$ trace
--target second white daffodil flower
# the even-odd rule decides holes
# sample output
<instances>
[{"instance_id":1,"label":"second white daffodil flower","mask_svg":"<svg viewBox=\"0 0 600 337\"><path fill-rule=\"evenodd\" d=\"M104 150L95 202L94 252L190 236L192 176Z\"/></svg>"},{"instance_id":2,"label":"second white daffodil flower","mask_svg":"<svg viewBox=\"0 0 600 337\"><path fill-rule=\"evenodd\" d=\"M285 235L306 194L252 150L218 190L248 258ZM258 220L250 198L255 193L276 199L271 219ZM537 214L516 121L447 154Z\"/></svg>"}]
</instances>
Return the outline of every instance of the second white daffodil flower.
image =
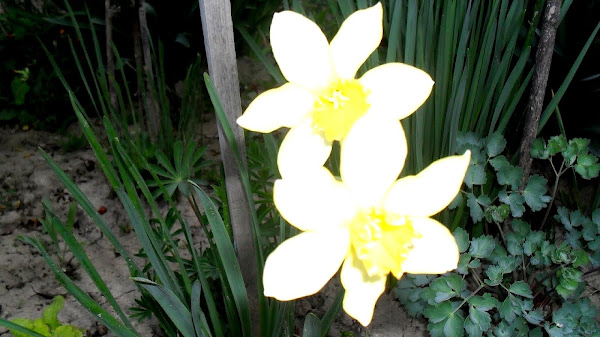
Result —
<instances>
[{"instance_id":1,"label":"second white daffodil flower","mask_svg":"<svg viewBox=\"0 0 600 337\"><path fill-rule=\"evenodd\" d=\"M382 23L383 15L382 4L352 13L344 22L330 44L318 25L305 17L292 11L276 12L271 26L270 39L274 56L284 76L289 82L275 89L266 91L257 97L238 120L238 124L249 130L266 133L271 132L281 127L291 128L280 149L278 160L279 169L283 177L304 172L305 168L322 166L329 156L333 140L342 141L353 126L365 115L374 115L386 117L385 122L402 119L415 111L429 96L433 82L428 74L414 67L400 63L388 63L369 70L360 79L355 79L356 72L382 40ZM378 132L376 127L371 132Z\"/></svg>"},{"instance_id":2,"label":"second white daffodil flower","mask_svg":"<svg viewBox=\"0 0 600 337\"><path fill-rule=\"evenodd\" d=\"M446 227L430 217L445 208L459 191L470 160L470 152L460 156L452 156L436 161L416 176L409 176L396 180L402 169L407 151L405 136L399 122L386 123L380 118L365 115L349 132L342 144L340 169L342 181L337 180L323 167L306 171L304 176L284 177L274 183L274 202L285 220L304 232L285 241L267 258L263 276L265 295L282 300L290 300L317 293L341 267L341 282L346 291L343 303L345 311L365 326L370 323L376 301L384 290L387 276L390 272L399 279L404 273L444 273L457 267L459 252L454 238ZM379 131L374 136L372 129Z\"/></svg>"}]
</instances>

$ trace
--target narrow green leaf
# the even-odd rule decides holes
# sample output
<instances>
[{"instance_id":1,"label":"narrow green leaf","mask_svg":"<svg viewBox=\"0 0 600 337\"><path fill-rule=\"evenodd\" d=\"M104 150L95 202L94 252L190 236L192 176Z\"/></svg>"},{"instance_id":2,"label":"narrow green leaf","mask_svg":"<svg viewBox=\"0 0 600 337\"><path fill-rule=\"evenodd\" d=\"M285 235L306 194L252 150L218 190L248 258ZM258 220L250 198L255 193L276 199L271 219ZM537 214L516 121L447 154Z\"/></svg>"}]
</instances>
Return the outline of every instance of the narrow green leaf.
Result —
<instances>
[{"instance_id":1,"label":"narrow green leaf","mask_svg":"<svg viewBox=\"0 0 600 337\"><path fill-rule=\"evenodd\" d=\"M129 254L120 243L116 237L104 222L95 208L79 188L66 174L51 158L47 153L40 149L41 154L62 183L88 215L106 236L115 249L123 256L132 275L141 274L141 271Z\"/></svg>"},{"instance_id":2,"label":"narrow green leaf","mask_svg":"<svg viewBox=\"0 0 600 337\"><path fill-rule=\"evenodd\" d=\"M191 314L189 309L184 305L174 293L165 287L148 279L140 277L132 277L131 279L139 284L151 294L168 316L181 334L186 337L194 337L196 336Z\"/></svg>"},{"instance_id":3,"label":"narrow green leaf","mask_svg":"<svg viewBox=\"0 0 600 337\"><path fill-rule=\"evenodd\" d=\"M20 239L35 247L42 255L57 279L74 298L79 302L112 332L117 336L122 337L139 337L138 333L128 328L124 327L122 323L117 320L97 303L85 292L80 288L57 266L49 255L39 239L28 237L20 237Z\"/></svg>"},{"instance_id":4,"label":"narrow green leaf","mask_svg":"<svg viewBox=\"0 0 600 337\"><path fill-rule=\"evenodd\" d=\"M12 331L19 332L31 337L45 337L45 336L23 326L13 322L4 319L0 319L0 326L3 326L7 328Z\"/></svg>"},{"instance_id":5,"label":"narrow green leaf","mask_svg":"<svg viewBox=\"0 0 600 337\"><path fill-rule=\"evenodd\" d=\"M244 27L240 26L236 26L236 28L239 32L248 45L258 58L265 67L271 76L275 79L278 84L283 84L287 82L281 73L281 72L276 66L263 52L252 36L248 32Z\"/></svg>"},{"instance_id":6,"label":"narrow green leaf","mask_svg":"<svg viewBox=\"0 0 600 337\"><path fill-rule=\"evenodd\" d=\"M129 329L135 331L135 329L126 315L121 308L108 287L83 249L81 245L74 236L70 228L67 228L56 216L47 200L42 203L48 218L52 224L54 228L56 228L73 254L99 290Z\"/></svg>"},{"instance_id":7,"label":"narrow green leaf","mask_svg":"<svg viewBox=\"0 0 600 337\"><path fill-rule=\"evenodd\" d=\"M250 336L250 329L251 325L249 307L247 295L240 267L232 244L228 233L215 205L199 186L192 183L199 199L204 208L207 217L210 224L213 235L227 278L227 283L230 285L233 297L242 326L244 336Z\"/></svg>"}]
</instances>

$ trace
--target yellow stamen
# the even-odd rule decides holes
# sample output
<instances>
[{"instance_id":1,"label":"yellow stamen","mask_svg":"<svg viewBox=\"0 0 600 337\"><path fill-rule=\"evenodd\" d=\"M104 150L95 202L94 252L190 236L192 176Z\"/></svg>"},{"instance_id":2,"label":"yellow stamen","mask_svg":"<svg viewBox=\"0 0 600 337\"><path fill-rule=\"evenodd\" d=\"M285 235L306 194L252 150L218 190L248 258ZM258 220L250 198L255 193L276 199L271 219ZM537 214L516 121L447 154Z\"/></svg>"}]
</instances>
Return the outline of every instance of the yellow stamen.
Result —
<instances>
[{"instance_id":1,"label":"yellow stamen","mask_svg":"<svg viewBox=\"0 0 600 337\"><path fill-rule=\"evenodd\" d=\"M338 80L331 85L321 93L315 103L312 117L313 119L313 127L316 132L321 132L329 142L342 140L353 125L355 121L361 117L367 112L369 105L366 100L367 94L361 84L356 80Z\"/></svg>"},{"instance_id":2,"label":"yellow stamen","mask_svg":"<svg viewBox=\"0 0 600 337\"><path fill-rule=\"evenodd\" d=\"M413 239L421 237L414 229L409 218L404 217L390 216L372 211L370 212L364 213L355 220L351 226L351 242L356 255L363 265L369 276L380 275L385 275L390 272L399 277L402 273L401 267L413 246Z\"/></svg>"}]
</instances>

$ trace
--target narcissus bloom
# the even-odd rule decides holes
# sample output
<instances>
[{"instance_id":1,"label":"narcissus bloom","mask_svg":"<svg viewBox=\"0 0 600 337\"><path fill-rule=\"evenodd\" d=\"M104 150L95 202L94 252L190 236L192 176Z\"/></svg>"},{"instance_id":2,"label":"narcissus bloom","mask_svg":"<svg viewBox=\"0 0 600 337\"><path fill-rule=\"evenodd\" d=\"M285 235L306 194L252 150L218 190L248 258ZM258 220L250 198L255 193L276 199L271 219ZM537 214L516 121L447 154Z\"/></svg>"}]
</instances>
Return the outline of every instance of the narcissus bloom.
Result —
<instances>
[{"instance_id":1,"label":"narcissus bloom","mask_svg":"<svg viewBox=\"0 0 600 337\"><path fill-rule=\"evenodd\" d=\"M304 176L285 177L274 183L274 201L282 216L291 224L303 232L283 242L267 259L263 275L265 295L286 301L313 294L321 289L341 266L341 281L346 291L343 303L344 310L366 327L371 321L375 304L385 287L386 277L390 273L399 278L405 273L444 273L457 267L459 253L455 240L446 227L430 217L445 208L459 191L470 160L470 151L461 156L452 156L436 161L416 176L409 176L396 180L403 166L407 150L405 136L399 122L384 123L378 118L364 117L344 138L341 151L341 181L335 179L329 171L322 167L305 172ZM371 128L377 128L379 132L373 137Z\"/></svg>"},{"instance_id":2,"label":"narcissus bloom","mask_svg":"<svg viewBox=\"0 0 600 337\"><path fill-rule=\"evenodd\" d=\"M274 56L284 76L289 82L277 88L266 91L257 97L237 121L240 126L253 131L268 133L282 127L291 128L280 149L278 161L280 171L283 177L308 167L322 166L329 156L332 142L343 140L349 131L362 116L369 115L386 116L390 120L399 120L413 113L429 96L433 83L429 75L421 70L401 63L388 63L369 70L360 79L355 79L356 71L377 47L382 39L382 4L352 13L344 22L330 44L316 23L297 13L289 11L274 14L270 32L270 38ZM295 158L302 157L302 160L290 162L291 157Z\"/></svg>"}]
</instances>

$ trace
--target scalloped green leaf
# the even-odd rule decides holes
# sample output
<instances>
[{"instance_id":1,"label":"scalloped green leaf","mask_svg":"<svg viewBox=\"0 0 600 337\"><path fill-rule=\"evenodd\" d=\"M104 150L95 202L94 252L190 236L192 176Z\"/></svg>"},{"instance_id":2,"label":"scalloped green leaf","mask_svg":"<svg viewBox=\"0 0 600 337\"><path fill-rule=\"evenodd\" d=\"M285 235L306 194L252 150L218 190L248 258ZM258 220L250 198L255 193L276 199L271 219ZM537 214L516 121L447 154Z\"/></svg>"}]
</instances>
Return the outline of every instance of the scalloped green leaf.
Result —
<instances>
[{"instance_id":1,"label":"scalloped green leaf","mask_svg":"<svg viewBox=\"0 0 600 337\"><path fill-rule=\"evenodd\" d=\"M584 222L581 231L582 236L585 241L592 241L597 237L598 233L598 228L596 224L590 219L586 218L587 221Z\"/></svg>"},{"instance_id":2,"label":"scalloped green leaf","mask_svg":"<svg viewBox=\"0 0 600 337\"><path fill-rule=\"evenodd\" d=\"M464 328L466 332L469 337L479 337L483 336L483 332L481 331L480 327L471 320L470 316L469 316L465 319L464 324Z\"/></svg>"},{"instance_id":3,"label":"scalloped green leaf","mask_svg":"<svg viewBox=\"0 0 600 337\"><path fill-rule=\"evenodd\" d=\"M497 172L497 182L501 185L510 185L512 190L516 190L519 188L520 184L523 174L522 168L510 164L506 158L502 155L501 155L494 158L490 159L490 163L494 168Z\"/></svg>"},{"instance_id":4,"label":"scalloped green leaf","mask_svg":"<svg viewBox=\"0 0 600 337\"><path fill-rule=\"evenodd\" d=\"M521 255L523 252L523 248L522 246L523 240L520 239L517 234L513 232L510 232L505 235L506 236L507 246L507 251L512 255Z\"/></svg>"},{"instance_id":5,"label":"scalloped green leaf","mask_svg":"<svg viewBox=\"0 0 600 337\"><path fill-rule=\"evenodd\" d=\"M459 192L448 206L448 209L452 210L456 208L462 204L464 200L463 193Z\"/></svg>"},{"instance_id":6,"label":"scalloped green leaf","mask_svg":"<svg viewBox=\"0 0 600 337\"><path fill-rule=\"evenodd\" d=\"M51 337L83 337L84 333L84 331L83 330L71 325L62 325L53 330L52 333Z\"/></svg>"},{"instance_id":7,"label":"scalloped green leaf","mask_svg":"<svg viewBox=\"0 0 600 337\"><path fill-rule=\"evenodd\" d=\"M440 322L444 320L455 310L450 301L448 301L441 303L436 306L428 306L424 311L424 316L432 323L436 323Z\"/></svg>"},{"instance_id":8,"label":"scalloped green leaf","mask_svg":"<svg viewBox=\"0 0 600 337\"><path fill-rule=\"evenodd\" d=\"M476 223L480 221L484 218L484 214L483 210L481 206L481 201L489 201L489 198L485 199L486 196L480 196L478 199L473 193L469 193L467 196L467 207L468 205L470 211L470 215L474 223L475 222Z\"/></svg>"},{"instance_id":9,"label":"scalloped green leaf","mask_svg":"<svg viewBox=\"0 0 600 337\"><path fill-rule=\"evenodd\" d=\"M464 254L460 254L460 256L458 264L456 270L456 272L462 275L466 275L470 272L468 270L470 259L471 261L471 257L469 254L463 253Z\"/></svg>"},{"instance_id":10,"label":"scalloped green leaf","mask_svg":"<svg viewBox=\"0 0 600 337\"><path fill-rule=\"evenodd\" d=\"M477 324L482 331L486 331L490 328L491 324L491 317L489 313L471 305L469 308L469 317L473 323Z\"/></svg>"},{"instance_id":11,"label":"scalloped green leaf","mask_svg":"<svg viewBox=\"0 0 600 337\"><path fill-rule=\"evenodd\" d=\"M496 132L491 135L485 139L485 148L487 153L489 157L494 157L498 155L503 152L505 148L507 143L502 134Z\"/></svg>"},{"instance_id":12,"label":"scalloped green leaf","mask_svg":"<svg viewBox=\"0 0 600 337\"><path fill-rule=\"evenodd\" d=\"M486 293L482 296L474 296L469 299L468 303L474 306L483 311L488 311L495 308L498 304L498 300L496 298L492 297L490 293Z\"/></svg>"},{"instance_id":13,"label":"scalloped green leaf","mask_svg":"<svg viewBox=\"0 0 600 337\"><path fill-rule=\"evenodd\" d=\"M503 190L498 193L499 200L510 207L510 210L513 217L518 218L523 216L525 209L524 205L525 201L524 197L517 192L511 192L509 195L506 190Z\"/></svg>"},{"instance_id":14,"label":"scalloped green leaf","mask_svg":"<svg viewBox=\"0 0 600 337\"><path fill-rule=\"evenodd\" d=\"M51 330L53 330L62 325L57 316L64 306L65 299L59 295L54 297L52 303L43 311L42 318L43 322L49 326Z\"/></svg>"},{"instance_id":15,"label":"scalloped green leaf","mask_svg":"<svg viewBox=\"0 0 600 337\"><path fill-rule=\"evenodd\" d=\"M496 246L496 242L492 236L482 235L481 237L475 238L471 241L471 245L469 250L469 254L477 258L485 258L489 256Z\"/></svg>"},{"instance_id":16,"label":"scalloped green leaf","mask_svg":"<svg viewBox=\"0 0 600 337\"><path fill-rule=\"evenodd\" d=\"M510 292L514 294L528 298L533 298L533 295L531 290L529 286L526 282L522 281L517 281L510 286L509 291Z\"/></svg>"},{"instance_id":17,"label":"scalloped green leaf","mask_svg":"<svg viewBox=\"0 0 600 337\"><path fill-rule=\"evenodd\" d=\"M549 153L550 156L554 156L556 154L565 150L566 150L567 146L567 141L564 135L558 135L560 136L555 136L550 138L548 142L548 146L547 146Z\"/></svg>"},{"instance_id":18,"label":"scalloped green leaf","mask_svg":"<svg viewBox=\"0 0 600 337\"><path fill-rule=\"evenodd\" d=\"M514 308L508 296L505 299L499 307L498 310L500 317L509 323L511 323L516 317L516 313Z\"/></svg>"},{"instance_id":19,"label":"scalloped green leaf","mask_svg":"<svg viewBox=\"0 0 600 337\"><path fill-rule=\"evenodd\" d=\"M545 234L543 232L537 231L533 231L527 235L527 237L523 245L523 248L524 252L527 256L531 256L541 245L545 238Z\"/></svg>"},{"instance_id":20,"label":"scalloped green leaf","mask_svg":"<svg viewBox=\"0 0 600 337\"><path fill-rule=\"evenodd\" d=\"M467 133L459 133L456 138L457 147L467 149L480 149L483 147L483 143L482 139L475 133L473 132L469 132ZM460 152L464 152L462 151L457 151Z\"/></svg>"},{"instance_id":21,"label":"scalloped green leaf","mask_svg":"<svg viewBox=\"0 0 600 337\"><path fill-rule=\"evenodd\" d=\"M483 281L487 284L491 286L495 286L500 284L501 283L503 279L503 275L502 271L500 267L495 265L490 265L485 271L485 273L487 277L488 278Z\"/></svg>"},{"instance_id":22,"label":"scalloped green leaf","mask_svg":"<svg viewBox=\"0 0 600 337\"><path fill-rule=\"evenodd\" d=\"M538 211L547 206L547 204L552 198L546 194L547 189L546 188L547 181L545 178L538 175L531 175L528 180L525 188L523 191L523 196L525 201L532 211Z\"/></svg>"},{"instance_id":23,"label":"scalloped green leaf","mask_svg":"<svg viewBox=\"0 0 600 337\"><path fill-rule=\"evenodd\" d=\"M458 247L460 253L465 253L468 248L470 244L469 237L469 235L467 231L460 227L458 227L454 230L453 235L454 237Z\"/></svg>"},{"instance_id":24,"label":"scalloped green leaf","mask_svg":"<svg viewBox=\"0 0 600 337\"><path fill-rule=\"evenodd\" d=\"M473 163L469 165L469 166L467 171L465 175L464 182L468 188L472 189L474 185L484 185L487 181L485 170L485 166L481 163Z\"/></svg>"},{"instance_id":25,"label":"scalloped green leaf","mask_svg":"<svg viewBox=\"0 0 600 337\"><path fill-rule=\"evenodd\" d=\"M466 283L463 278L459 275L454 273L450 273L445 276L443 276L443 278L451 289L459 295L462 291L466 289Z\"/></svg>"},{"instance_id":26,"label":"scalloped green leaf","mask_svg":"<svg viewBox=\"0 0 600 337\"><path fill-rule=\"evenodd\" d=\"M540 138L537 139L536 139L532 142L532 146L530 154L531 154L532 158L539 159L547 159L549 156L549 152L547 148L544 140Z\"/></svg>"},{"instance_id":27,"label":"scalloped green leaf","mask_svg":"<svg viewBox=\"0 0 600 337\"><path fill-rule=\"evenodd\" d=\"M598 158L591 154L584 154L577 157L577 163L575 166L575 171L583 178L588 180L594 178L598 176L600 172L600 164L598 164Z\"/></svg>"},{"instance_id":28,"label":"scalloped green leaf","mask_svg":"<svg viewBox=\"0 0 600 337\"><path fill-rule=\"evenodd\" d=\"M530 323L535 325L539 325L543 320L544 316L541 310L537 309L536 310L530 311L523 314L523 317Z\"/></svg>"},{"instance_id":29,"label":"scalloped green leaf","mask_svg":"<svg viewBox=\"0 0 600 337\"><path fill-rule=\"evenodd\" d=\"M531 229L531 225L528 223L520 219L514 219L511 223L511 227L515 234L516 234L521 238L524 240L525 237L530 233Z\"/></svg>"},{"instance_id":30,"label":"scalloped green leaf","mask_svg":"<svg viewBox=\"0 0 600 337\"><path fill-rule=\"evenodd\" d=\"M456 313L450 314L444 326L443 331L444 335L448 337L464 337L464 318L457 311Z\"/></svg>"}]
</instances>

